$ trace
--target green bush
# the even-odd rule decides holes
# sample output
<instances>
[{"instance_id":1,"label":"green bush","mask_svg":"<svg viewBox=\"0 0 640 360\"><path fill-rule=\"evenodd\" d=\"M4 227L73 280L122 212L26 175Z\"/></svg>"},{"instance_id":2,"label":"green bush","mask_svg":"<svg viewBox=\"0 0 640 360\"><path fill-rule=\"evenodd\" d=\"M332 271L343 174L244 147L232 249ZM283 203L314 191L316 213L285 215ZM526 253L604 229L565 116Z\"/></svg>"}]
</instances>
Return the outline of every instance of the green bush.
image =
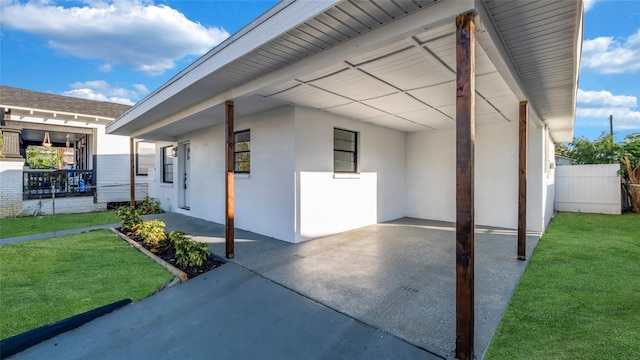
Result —
<instances>
[{"instance_id":1,"label":"green bush","mask_svg":"<svg viewBox=\"0 0 640 360\"><path fill-rule=\"evenodd\" d=\"M132 206L123 206L117 209L116 215L120 218L122 225L122 230L126 232L135 232L137 227L144 221L138 211Z\"/></svg>"},{"instance_id":2,"label":"green bush","mask_svg":"<svg viewBox=\"0 0 640 360\"><path fill-rule=\"evenodd\" d=\"M176 251L176 261L178 265L183 267L196 266L202 266L204 263L211 254L205 243L200 243L193 240L183 231L174 231L169 234L169 239L172 243Z\"/></svg>"},{"instance_id":3,"label":"green bush","mask_svg":"<svg viewBox=\"0 0 640 360\"><path fill-rule=\"evenodd\" d=\"M137 202L136 207L139 213L143 215L150 214L157 214L165 212L161 208L159 199L146 196L141 201Z\"/></svg>"},{"instance_id":4,"label":"green bush","mask_svg":"<svg viewBox=\"0 0 640 360\"><path fill-rule=\"evenodd\" d=\"M136 230L136 234L142 237L144 243L150 247L150 251L154 252L158 252L162 247L167 245L167 237L165 231L165 223L159 220L150 220L141 223Z\"/></svg>"}]
</instances>

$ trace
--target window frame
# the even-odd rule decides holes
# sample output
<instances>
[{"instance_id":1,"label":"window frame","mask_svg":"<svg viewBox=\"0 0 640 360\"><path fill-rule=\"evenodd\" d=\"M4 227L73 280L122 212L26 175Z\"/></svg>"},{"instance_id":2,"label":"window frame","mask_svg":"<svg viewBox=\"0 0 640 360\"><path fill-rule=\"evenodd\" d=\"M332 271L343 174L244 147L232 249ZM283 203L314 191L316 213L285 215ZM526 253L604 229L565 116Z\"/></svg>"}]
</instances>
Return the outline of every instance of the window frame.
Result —
<instances>
[{"instance_id":1,"label":"window frame","mask_svg":"<svg viewBox=\"0 0 640 360\"><path fill-rule=\"evenodd\" d=\"M137 141L135 144L135 168L136 176L148 176L148 170L155 167L155 144L150 142L142 141ZM152 155L144 155L150 157L152 161L151 162L150 166L147 167L147 173L144 173L140 172L140 157L139 144L142 144L140 143L148 144L153 146L153 153L150 154Z\"/></svg>"},{"instance_id":2,"label":"window frame","mask_svg":"<svg viewBox=\"0 0 640 360\"><path fill-rule=\"evenodd\" d=\"M359 132L342 128L334 127L333 130L333 148L334 158L333 169L335 174L359 174L359 167L358 169L359 162ZM354 151L349 150L337 149L335 144L336 140L336 131L340 131L350 133L354 135ZM353 170L346 171L336 170L336 152L347 153L353 154Z\"/></svg>"},{"instance_id":3,"label":"window frame","mask_svg":"<svg viewBox=\"0 0 640 360\"><path fill-rule=\"evenodd\" d=\"M234 162L233 166L235 174L251 174L251 129L246 129L234 132ZM238 135L242 134L247 132L249 136L249 141L243 141L241 142L250 144L248 150L238 150ZM249 161L237 161L239 154L249 154ZM248 163L249 170L245 171L238 170L239 163Z\"/></svg>"},{"instance_id":4,"label":"window frame","mask_svg":"<svg viewBox=\"0 0 640 360\"><path fill-rule=\"evenodd\" d=\"M170 155L173 147L175 147L173 145L161 147L162 151L161 154L162 154L161 158L162 166L162 182L165 183L173 184L173 177L174 173L173 168L174 164L173 157ZM168 170L169 165L171 168L170 172L171 176L169 177L167 176ZM167 162L167 158L171 160L171 163Z\"/></svg>"}]
</instances>

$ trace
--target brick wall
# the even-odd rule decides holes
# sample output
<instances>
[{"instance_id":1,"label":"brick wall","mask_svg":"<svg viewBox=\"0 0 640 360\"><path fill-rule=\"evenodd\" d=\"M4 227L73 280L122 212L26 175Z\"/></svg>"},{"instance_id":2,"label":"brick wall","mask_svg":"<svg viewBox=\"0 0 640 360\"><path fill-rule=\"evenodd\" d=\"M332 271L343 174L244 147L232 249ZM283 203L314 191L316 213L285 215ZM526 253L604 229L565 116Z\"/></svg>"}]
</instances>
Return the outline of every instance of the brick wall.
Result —
<instances>
[{"instance_id":1,"label":"brick wall","mask_svg":"<svg viewBox=\"0 0 640 360\"><path fill-rule=\"evenodd\" d=\"M24 159L20 158L21 159L0 158L0 218L11 217L17 216L22 214L22 179Z\"/></svg>"}]
</instances>

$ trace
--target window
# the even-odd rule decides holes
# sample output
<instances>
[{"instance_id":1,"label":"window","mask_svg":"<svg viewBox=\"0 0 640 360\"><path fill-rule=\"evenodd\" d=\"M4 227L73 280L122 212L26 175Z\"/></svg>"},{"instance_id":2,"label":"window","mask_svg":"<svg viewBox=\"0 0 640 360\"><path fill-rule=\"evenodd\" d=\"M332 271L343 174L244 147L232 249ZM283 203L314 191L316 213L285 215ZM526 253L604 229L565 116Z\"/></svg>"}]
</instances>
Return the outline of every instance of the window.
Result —
<instances>
[{"instance_id":1,"label":"window","mask_svg":"<svg viewBox=\"0 0 640 360\"><path fill-rule=\"evenodd\" d=\"M173 183L173 163L172 150L173 146L162 147L162 183Z\"/></svg>"},{"instance_id":2,"label":"window","mask_svg":"<svg viewBox=\"0 0 640 360\"><path fill-rule=\"evenodd\" d=\"M339 173L357 173L357 160L358 156L357 152L358 144L358 133L352 131L334 128L334 172Z\"/></svg>"},{"instance_id":3,"label":"window","mask_svg":"<svg viewBox=\"0 0 640 360\"><path fill-rule=\"evenodd\" d=\"M234 138L235 143L234 156L234 171L237 173L250 173L250 134L250 130L245 130L234 133Z\"/></svg>"},{"instance_id":4,"label":"window","mask_svg":"<svg viewBox=\"0 0 640 360\"><path fill-rule=\"evenodd\" d=\"M151 143L143 142L136 142L136 174L142 176L148 175L148 169L154 167L155 157L155 144Z\"/></svg>"}]
</instances>

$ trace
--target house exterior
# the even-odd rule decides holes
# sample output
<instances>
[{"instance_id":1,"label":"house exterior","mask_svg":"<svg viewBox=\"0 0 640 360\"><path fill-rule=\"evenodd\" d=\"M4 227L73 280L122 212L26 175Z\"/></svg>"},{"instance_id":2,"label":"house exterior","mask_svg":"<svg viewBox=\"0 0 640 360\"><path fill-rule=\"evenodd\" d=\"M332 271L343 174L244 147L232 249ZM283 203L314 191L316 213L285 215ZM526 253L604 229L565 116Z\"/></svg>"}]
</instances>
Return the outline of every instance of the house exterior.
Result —
<instances>
[{"instance_id":1,"label":"house exterior","mask_svg":"<svg viewBox=\"0 0 640 360\"><path fill-rule=\"evenodd\" d=\"M131 107L126 105L82 99L32 91L0 85L0 106L2 113L0 128L3 135L3 153L5 158L0 159L2 195L3 199L0 209L0 217L23 215L83 212L105 210L108 203L130 201L130 183L129 168L130 162L129 137L107 134L104 127ZM46 141L50 147L61 149L61 163L58 169L31 169L26 160L27 147L31 145L40 146ZM136 176L137 198L146 195L146 175Z\"/></svg>"},{"instance_id":2,"label":"house exterior","mask_svg":"<svg viewBox=\"0 0 640 360\"><path fill-rule=\"evenodd\" d=\"M234 226L294 243L404 216L456 222L456 358L473 359L474 299L474 225L486 225L517 229L517 259L525 260L527 231L542 233L552 217L555 187L554 143L572 140L582 39L583 1L506 1L498 0L456 1L451 0L377 1L330 0L326 1L283 1L187 67L106 127L109 133L156 141L155 182L150 183L149 194L160 199L165 209L226 224L226 257L234 258Z\"/></svg>"},{"instance_id":3,"label":"house exterior","mask_svg":"<svg viewBox=\"0 0 640 360\"><path fill-rule=\"evenodd\" d=\"M511 2L497 1L450 1L380 2L327 1L317 2L289 1L277 5L198 60L106 127L108 132L156 141L155 180L149 184L149 194L160 199L165 209L218 222L225 222L225 101L233 100L235 131L246 131L250 148L250 171L235 173L235 226L294 243L404 216L449 221L456 220L456 16L469 11L476 13L475 68L475 224L518 228L519 140L519 103L526 100L526 177L526 230L542 234L553 213L554 185L554 143L572 139L582 31L582 1ZM353 147L346 152L340 149L339 129L353 136ZM339 170L339 155L356 159ZM177 157L169 155L175 147Z\"/></svg>"}]
</instances>

